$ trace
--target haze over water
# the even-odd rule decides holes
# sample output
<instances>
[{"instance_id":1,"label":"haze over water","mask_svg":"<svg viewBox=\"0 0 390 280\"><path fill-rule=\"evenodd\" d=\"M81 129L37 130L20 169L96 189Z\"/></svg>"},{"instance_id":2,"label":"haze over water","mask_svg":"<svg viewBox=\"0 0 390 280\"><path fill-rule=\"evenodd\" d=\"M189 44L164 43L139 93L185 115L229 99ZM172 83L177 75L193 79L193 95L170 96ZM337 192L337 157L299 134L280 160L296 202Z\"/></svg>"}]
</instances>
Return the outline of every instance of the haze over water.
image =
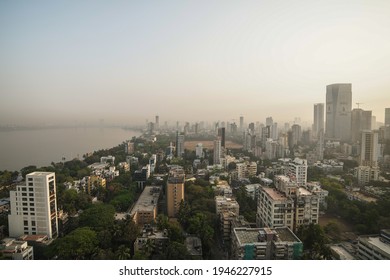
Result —
<instances>
[{"instance_id":1,"label":"haze over water","mask_svg":"<svg viewBox=\"0 0 390 280\"><path fill-rule=\"evenodd\" d=\"M0 131L0 170L19 170L24 167L30 165L36 165L37 167L50 165L51 162L60 162L63 156L66 161L76 158L82 159L83 154L94 151L113 147L140 134L139 132L131 130L126 130L119 128L90 128L62 128L50 129L28 130Z\"/></svg>"}]
</instances>

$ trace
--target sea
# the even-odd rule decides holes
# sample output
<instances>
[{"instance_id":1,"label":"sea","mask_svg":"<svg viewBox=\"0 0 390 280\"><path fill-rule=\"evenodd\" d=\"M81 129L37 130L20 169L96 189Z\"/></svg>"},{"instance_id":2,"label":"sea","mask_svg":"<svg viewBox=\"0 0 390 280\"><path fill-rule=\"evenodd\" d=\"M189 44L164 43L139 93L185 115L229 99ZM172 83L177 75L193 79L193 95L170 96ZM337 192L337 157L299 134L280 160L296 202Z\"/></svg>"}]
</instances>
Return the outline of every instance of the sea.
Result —
<instances>
[{"instance_id":1,"label":"sea","mask_svg":"<svg viewBox=\"0 0 390 280\"><path fill-rule=\"evenodd\" d=\"M24 167L34 165L38 167L47 166L54 162L67 161L76 158L83 159L83 155L89 153L99 150L111 148L140 135L140 131L125 129L118 127L73 127L71 128L50 128L34 129L12 130L0 130L0 170L18 171Z\"/></svg>"}]
</instances>

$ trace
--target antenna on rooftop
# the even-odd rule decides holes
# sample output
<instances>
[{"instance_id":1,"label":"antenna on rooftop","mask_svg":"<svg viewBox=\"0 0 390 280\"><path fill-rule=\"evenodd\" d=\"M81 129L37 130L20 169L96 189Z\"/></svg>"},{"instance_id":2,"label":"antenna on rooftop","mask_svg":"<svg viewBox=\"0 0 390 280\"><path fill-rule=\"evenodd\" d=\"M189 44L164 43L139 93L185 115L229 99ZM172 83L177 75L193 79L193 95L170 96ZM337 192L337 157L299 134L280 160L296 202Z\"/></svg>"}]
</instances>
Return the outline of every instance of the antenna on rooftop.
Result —
<instances>
[{"instance_id":1,"label":"antenna on rooftop","mask_svg":"<svg viewBox=\"0 0 390 280\"><path fill-rule=\"evenodd\" d=\"M358 105L358 110L360 108L360 104L365 104L363 103L356 103L357 107Z\"/></svg>"}]
</instances>

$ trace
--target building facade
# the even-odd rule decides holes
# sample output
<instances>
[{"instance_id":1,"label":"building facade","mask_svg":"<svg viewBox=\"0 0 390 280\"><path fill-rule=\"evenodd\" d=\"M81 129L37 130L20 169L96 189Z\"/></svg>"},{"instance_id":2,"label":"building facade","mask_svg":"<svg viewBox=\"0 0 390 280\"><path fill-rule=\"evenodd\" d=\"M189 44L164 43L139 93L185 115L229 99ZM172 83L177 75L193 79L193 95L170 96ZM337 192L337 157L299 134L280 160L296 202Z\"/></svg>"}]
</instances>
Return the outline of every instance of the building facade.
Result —
<instances>
[{"instance_id":1,"label":"building facade","mask_svg":"<svg viewBox=\"0 0 390 280\"><path fill-rule=\"evenodd\" d=\"M177 167L172 167L169 173L167 184L166 192L167 204L167 213L168 217L177 217L180 206L181 201L184 201L184 188L185 176L184 171L181 167L175 166Z\"/></svg>"},{"instance_id":2,"label":"building facade","mask_svg":"<svg viewBox=\"0 0 390 280\"><path fill-rule=\"evenodd\" d=\"M313 137L316 139L318 139L318 135L321 130L323 131L324 129L324 103L316 103L318 104L314 104L314 108L313 129Z\"/></svg>"},{"instance_id":3,"label":"building facade","mask_svg":"<svg viewBox=\"0 0 390 280\"><path fill-rule=\"evenodd\" d=\"M9 225L9 235L12 237L18 237L22 235L46 235L50 238L55 238L58 234L58 224L57 205L56 194L55 173L49 172L34 172L26 175L26 184L21 186L17 186L16 190L10 192L11 209L11 213L8 217Z\"/></svg>"},{"instance_id":4,"label":"building facade","mask_svg":"<svg viewBox=\"0 0 390 280\"><path fill-rule=\"evenodd\" d=\"M352 99L352 84L335 84L327 85L326 90L326 138L334 140L349 141L351 140L351 121Z\"/></svg>"}]
</instances>

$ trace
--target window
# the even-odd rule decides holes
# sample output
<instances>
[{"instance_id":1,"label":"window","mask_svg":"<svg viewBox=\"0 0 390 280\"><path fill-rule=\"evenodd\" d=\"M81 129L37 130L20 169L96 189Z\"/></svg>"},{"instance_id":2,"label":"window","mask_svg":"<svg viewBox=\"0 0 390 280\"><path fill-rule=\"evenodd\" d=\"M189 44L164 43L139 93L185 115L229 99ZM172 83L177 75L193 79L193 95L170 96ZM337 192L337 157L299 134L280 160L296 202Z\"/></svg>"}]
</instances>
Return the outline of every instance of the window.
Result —
<instances>
[{"instance_id":1,"label":"window","mask_svg":"<svg viewBox=\"0 0 390 280\"><path fill-rule=\"evenodd\" d=\"M35 208L30 208L30 211L35 211Z\"/></svg>"},{"instance_id":2,"label":"window","mask_svg":"<svg viewBox=\"0 0 390 280\"><path fill-rule=\"evenodd\" d=\"M36 225L36 222L35 221L31 221L31 225L34 226Z\"/></svg>"},{"instance_id":3,"label":"window","mask_svg":"<svg viewBox=\"0 0 390 280\"><path fill-rule=\"evenodd\" d=\"M30 206L35 206L35 204L34 203L30 203Z\"/></svg>"},{"instance_id":4,"label":"window","mask_svg":"<svg viewBox=\"0 0 390 280\"><path fill-rule=\"evenodd\" d=\"M28 226L28 221L24 221L24 226Z\"/></svg>"},{"instance_id":5,"label":"window","mask_svg":"<svg viewBox=\"0 0 390 280\"><path fill-rule=\"evenodd\" d=\"M33 188L29 188L29 192L33 192Z\"/></svg>"},{"instance_id":6,"label":"window","mask_svg":"<svg viewBox=\"0 0 390 280\"><path fill-rule=\"evenodd\" d=\"M26 191L27 188L26 187L22 187L21 189L22 191Z\"/></svg>"},{"instance_id":7,"label":"window","mask_svg":"<svg viewBox=\"0 0 390 280\"><path fill-rule=\"evenodd\" d=\"M29 198L29 201L34 201L34 198Z\"/></svg>"},{"instance_id":8,"label":"window","mask_svg":"<svg viewBox=\"0 0 390 280\"><path fill-rule=\"evenodd\" d=\"M22 193L22 196L27 196L27 193Z\"/></svg>"}]
</instances>

